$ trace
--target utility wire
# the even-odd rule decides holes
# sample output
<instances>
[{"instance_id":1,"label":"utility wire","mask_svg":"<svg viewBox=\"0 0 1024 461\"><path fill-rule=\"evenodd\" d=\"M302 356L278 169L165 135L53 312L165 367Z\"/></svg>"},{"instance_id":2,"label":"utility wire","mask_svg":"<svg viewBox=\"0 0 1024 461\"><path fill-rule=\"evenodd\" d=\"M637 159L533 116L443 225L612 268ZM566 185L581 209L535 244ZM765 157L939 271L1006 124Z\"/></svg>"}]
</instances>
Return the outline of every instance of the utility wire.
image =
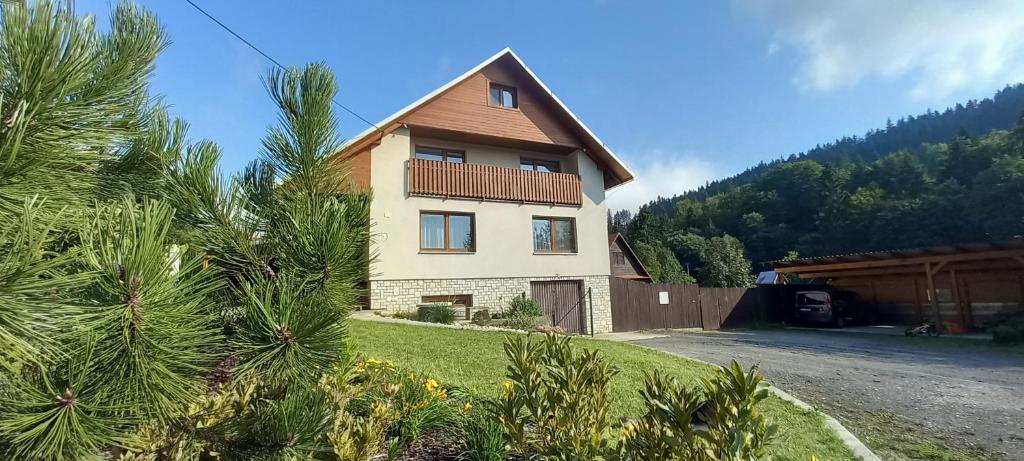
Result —
<instances>
[{"instance_id":1,"label":"utility wire","mask_svg":"<svg viewBox=\"0 0 1024 461\"><path fill-rule=\"evenodd\" d=\"M191 0L183 0L188 4L236 38L249 47L277 66L282 69L287 69L285 66L236 32L196 4ZM378 126L332 98L333 103L345 111L362 121L380 131Z\"/></svg>"}]
</instances>

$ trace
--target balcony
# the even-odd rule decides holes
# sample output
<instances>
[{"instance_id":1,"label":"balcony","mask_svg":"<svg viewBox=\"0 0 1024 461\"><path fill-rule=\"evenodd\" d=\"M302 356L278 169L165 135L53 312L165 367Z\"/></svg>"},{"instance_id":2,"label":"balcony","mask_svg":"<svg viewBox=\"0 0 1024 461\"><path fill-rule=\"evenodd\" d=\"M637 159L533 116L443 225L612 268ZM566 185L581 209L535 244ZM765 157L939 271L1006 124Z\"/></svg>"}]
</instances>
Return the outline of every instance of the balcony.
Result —
<instances>
[{"instance_id":1,"label":"balcony","mask_svg":"<svg viewBox=\"0 0 1024 461\"><path fill-rule=\"evenodd\" d=\"M477 164L446 162L413 158L409 160L408 177L409 191L410 195L530 203L572 206L582 206L582 191L580 178L576 174L539 172Z\"/></svg>"}]
</instances>

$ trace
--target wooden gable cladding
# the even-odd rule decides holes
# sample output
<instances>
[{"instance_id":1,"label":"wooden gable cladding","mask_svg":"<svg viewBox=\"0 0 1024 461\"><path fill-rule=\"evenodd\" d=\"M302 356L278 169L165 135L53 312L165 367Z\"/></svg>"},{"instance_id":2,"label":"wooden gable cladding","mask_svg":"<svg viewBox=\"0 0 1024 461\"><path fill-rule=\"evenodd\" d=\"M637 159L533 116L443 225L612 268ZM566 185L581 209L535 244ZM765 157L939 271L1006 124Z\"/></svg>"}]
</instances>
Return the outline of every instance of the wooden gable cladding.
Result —
<instances>
[{"instance_id":1,"label":"wooden gable cladding","mask_svg":"<svg viewBox=\"0 0 1024 461\"><path fill-rule=\"evenodd\" d=\"M349 178L354 187L360 190L369 190L371 187L371 148L368 147L356 153L347 159L349 170Z\"/></svg>"},{"instance_id":2,"label":"wooden gable cladding","mask_svg":"<svg viewBox=\"0 0 1024 461\"><path fill-rule=\"evenodd\" d=\"M583 145L572 129L560 120L553 107L544 99L535 84L511 69L499 60L467 78L433 100L416 109L402 118L401 122L413 126L432 128L537 143L579 148ZM489 105L489 85L492 81L500 85L516 87L518 107L513 109Z\"/></svg>"},{"instance_id":3,"label":"wooden gable cladding","mask_svg":"<svg viewBox=\"0 0 1024 461\"><path fill-rule=\"evenodd\" d=\"M371 152L372 146L368 146L358 150L353 151L343 156L336 156L331 158L332 162L337 165L343 165L347 170L347 174L348 186L345 187L346 191L350 189L357 191L367 191L371 189Z\"/></svg>"},{"instance_id":4,"label":"wooden gable cladding","mask_svg":"<svg viewBox=\"0 0 1024 461\"><path fill-rule=\"evenodd\" d=\"M634 280L651 281L650 276L632 249L621 235L616 233L609 236L609 246L611 269L611 275L615 277L625 278Z\"/></svg>"}]
</instances>

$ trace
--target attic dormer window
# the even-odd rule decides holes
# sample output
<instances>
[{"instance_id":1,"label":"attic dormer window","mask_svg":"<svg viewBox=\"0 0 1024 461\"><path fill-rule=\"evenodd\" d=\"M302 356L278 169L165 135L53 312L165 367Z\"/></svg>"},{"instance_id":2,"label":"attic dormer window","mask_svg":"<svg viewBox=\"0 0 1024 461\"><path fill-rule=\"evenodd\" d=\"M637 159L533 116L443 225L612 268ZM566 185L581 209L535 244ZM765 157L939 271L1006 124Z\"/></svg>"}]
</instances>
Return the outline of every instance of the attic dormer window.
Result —
<instances>
[{"instance_id":1,"label":"attic dormer window","mask_svg":"<svg viewBox=\"0 0 1024 461\"><path fill-rule=\"evenodd\" d=\"M489 87L490 101L490 105L498 107L513 108L518 108L516 89L513 87L497 84L492 82Z\"/></svg>"}]
</instances>

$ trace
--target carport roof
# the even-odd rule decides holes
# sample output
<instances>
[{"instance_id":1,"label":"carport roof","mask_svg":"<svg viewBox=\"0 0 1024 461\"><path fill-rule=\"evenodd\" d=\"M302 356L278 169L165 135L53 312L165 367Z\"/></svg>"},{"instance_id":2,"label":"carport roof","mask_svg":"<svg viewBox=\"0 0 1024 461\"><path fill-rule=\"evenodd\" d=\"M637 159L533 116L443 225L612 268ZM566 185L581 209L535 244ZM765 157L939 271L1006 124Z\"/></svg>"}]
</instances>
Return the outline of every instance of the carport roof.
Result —
<instances>
[{"instance_id":1,"label":"carport roof","mask_svg":"<svg viewBox=\"0 0 1024 461\"><path fill-rule=\"evenodd\" d=\"M908 249L889 250L868 252L810 257L787 261L779 260L769 262L776 271L802 274L812 272L819 273L855 269L917 265L928 263L942 263L962 261L977 261L1015 259L1024 265L1024 237L1009 240L969 243Z\"/></svg>"}]
</instances>

